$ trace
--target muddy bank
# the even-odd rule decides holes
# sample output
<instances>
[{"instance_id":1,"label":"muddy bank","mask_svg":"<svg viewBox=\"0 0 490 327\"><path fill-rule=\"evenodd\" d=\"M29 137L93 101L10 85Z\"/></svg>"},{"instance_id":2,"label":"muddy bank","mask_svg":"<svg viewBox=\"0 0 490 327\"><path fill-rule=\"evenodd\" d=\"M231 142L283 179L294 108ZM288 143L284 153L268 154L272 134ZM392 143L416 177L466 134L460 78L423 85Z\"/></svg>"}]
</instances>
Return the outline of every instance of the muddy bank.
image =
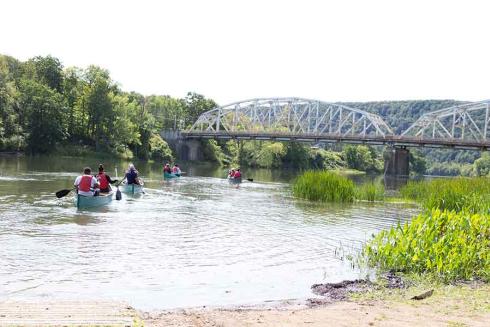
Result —
<instances>
[{"instance_id":1,"label":"muddy bank","mask_svg":"<svg viewBox=\"0 0 490 327\"><path fill-rule=\"evenodd\" d=\"M359 279L351 281L347 280L337 283L315 284L311 286L312 292L317 295L322 296L322 298L311 298L307 300L307 304L311 307L335 302L348 300L351 294L358 293L363 293L384 287L390 289L397 289L406 288L408 285L401 277L391 272L386 274L381 275L377 283L374 283L368 280Z\"/></svg>"}]
</instances>

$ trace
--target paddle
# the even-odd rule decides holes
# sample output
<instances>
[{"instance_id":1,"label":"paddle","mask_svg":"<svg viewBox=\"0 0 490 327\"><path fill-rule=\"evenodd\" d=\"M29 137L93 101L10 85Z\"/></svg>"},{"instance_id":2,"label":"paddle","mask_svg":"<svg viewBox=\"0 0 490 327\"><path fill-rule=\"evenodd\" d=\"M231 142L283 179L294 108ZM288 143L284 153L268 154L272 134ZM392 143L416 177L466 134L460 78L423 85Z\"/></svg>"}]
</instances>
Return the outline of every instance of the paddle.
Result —
<instances>
[{"instance_id":1,"label":"paddle","mask_svg":"<svg viewBox=\"0 0 490 327\"><path fill-rule=\"evenodd\" d=\"M57 198L60 198L64 197L69 194L69 193L75 189L76 188L71 188L73 189L64 189L57 192L55 194Z\"/></svg>"},{"instance_id":2,"label":"paddle","mask_svg":"<svg viewBox=\"0 0 490 327\"><path fill-rule=\"evenodd\" d=\"M118 184L117 182L116 189L117 187L116 196L116 200L118 200L118 201L122 199L122 195L120 189L119 191L119 186L126 178L125 176Z\"/></svg>"}]
</instances>

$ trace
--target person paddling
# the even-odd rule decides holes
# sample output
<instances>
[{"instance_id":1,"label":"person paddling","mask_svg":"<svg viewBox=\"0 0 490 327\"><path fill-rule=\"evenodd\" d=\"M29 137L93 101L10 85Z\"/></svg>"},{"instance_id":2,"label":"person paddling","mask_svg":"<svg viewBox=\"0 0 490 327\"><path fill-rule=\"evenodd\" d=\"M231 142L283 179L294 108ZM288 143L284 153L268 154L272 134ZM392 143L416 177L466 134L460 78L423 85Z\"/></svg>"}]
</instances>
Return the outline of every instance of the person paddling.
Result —
<instances>
[{"instance_id":1,"label":"person paddling","mask_svg":"<svg viewBox=\"0 0 490 327\"><path fill-rule=\"evenodd\" d=\"M98 170L99 172L97 176L98 181L100 185L100 192L103 193L109 193L112 189L110 185L111 184L115 182L115 181L110 178L110 176L105 173L104 168L102 164L100 164Z\"/></svg>"},{"instance_id":2,"label":"person paddling","mask_svg":"<svg viewBox=\"0 0 490 327\"><path fill-rule=\"evenodd\" d=\"M127 184L134 184L141 185L141 182L138 176L138 172L133 164L130 164L127 171L126 170L125 179L127 180Z\"/></svg>"},{"instance_id":3,"label":"person paddling","mask_svg":"<svg viewBox=\"0 0 490 327\"><path fill-rule=\"evenodd\" d=\"M172 169L170 167L169 163L166 163L164 167L164 173L170 174L172 173Z\"/></svg>"},{"instance_id":4,"label":"person paddling","mask_svg":"<svg viewBox=\"0 0 490 327\"><path fill-rule=\"evenodd\" d=\"M237 179L241 178L242 174L241 176L241 172L239 168L237 169L236 170L233 176L235 178L233 179Z\"/></svg>"},{"instance_id":5,"label":"person paddling","mask_svg":"<svg viewBox=\"0 0 490 327\"><path fill-rule=\"evenodd\" d=\"M172 173L178 175L182 174L181 173L181 171L178 164L175 164L173 168L172 169Z\"/></svg>"},{"instance_id":6,"label":"person paddling","mask_svg":"<svg viewBox=\"0 0 490 327\"><path fill-rule=\"evenodd\" d=\"M95 177L91 175L91 169L87 166L84 170L84 171L82 176L78 176L75 181L74 186L77 190L77 194L84 196L92 196L96 195L95 189L99 187L99 183Z\"/></svg>"}]
</instances>

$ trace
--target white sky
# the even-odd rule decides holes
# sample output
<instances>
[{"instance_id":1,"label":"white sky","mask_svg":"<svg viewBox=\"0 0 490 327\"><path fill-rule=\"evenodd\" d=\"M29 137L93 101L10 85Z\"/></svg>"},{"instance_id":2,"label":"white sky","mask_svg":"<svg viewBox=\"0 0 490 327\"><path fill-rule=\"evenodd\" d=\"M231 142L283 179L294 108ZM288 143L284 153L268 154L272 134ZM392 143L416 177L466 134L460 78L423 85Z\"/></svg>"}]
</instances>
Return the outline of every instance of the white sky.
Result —
<instances>
[{"instance_id":1,"label":"white sky","mask_svg":"<svg viewBox=\"0 0 490 327\"><path fill-rule=\"evenodd\" d=\"M437 99L481 100L490 98L490 1L382 0L295 1L249 0L245 1L179 0L168 1L48 0L5 0L0 3L0 52L25 60L33 56L50 54L59 58L65 66L85 67L94 63L110 70L112 78L127 91L133 90L145 94L167 94L181 98L189 91L198 92L222 104L256 97L295 96L328 101L368 101L372 100Z\"/></svg>"}]
</instances>

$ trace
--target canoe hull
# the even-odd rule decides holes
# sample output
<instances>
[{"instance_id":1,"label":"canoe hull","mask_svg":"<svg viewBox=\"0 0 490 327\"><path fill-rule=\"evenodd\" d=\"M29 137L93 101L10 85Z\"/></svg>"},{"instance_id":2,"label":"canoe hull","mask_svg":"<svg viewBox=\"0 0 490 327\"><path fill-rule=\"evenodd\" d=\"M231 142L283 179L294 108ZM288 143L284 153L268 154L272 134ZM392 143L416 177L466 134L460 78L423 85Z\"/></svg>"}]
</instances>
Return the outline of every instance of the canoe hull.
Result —
<instances>
[{"instance_id":1,"label":"canoe hull","mask_svg":"<svg viewBox=\"0 0 490 327\"><path fill-rule=\"evenodd\" d=\"M232 178L228 177L228 180L230 184L238 184L242 183L242 179L241 177L237 178Z\"/></svg>"},{"instance_id":2,"label":"canoe hull","mask_svg":"<svg viewBox=\"0 0 490 327\"><path fill-rule=\"evenodd\" d=\"M85 196L77 194L74 201L77 208L91 208L103 206L109 204L112 200L113 196L113 192L111 192L111 193L99 195L100 196Z\"/></svg>"},{"instance_id":3,"label":"canoe hull","mask_svg":"<svg viewBox=\"0 0 490 327\"><path fill-rule=\"evenodd\" d=\"M173 174L164 173L164 179L178 178L182 176L179 174L175 174L171 173Z\"/></svg>"},{"instance_id":4,"label":"canoe hull","mask_svg":"<svg viewBox=\"0 0 490 327\"><path fill-rule=\"evenodd\" d=\"M122 192L128 194L137 194L144 193L144 190L142 185L134 184L125 184L120 186L119 187L121 191Z\"/></svg>"}]
</instances>

